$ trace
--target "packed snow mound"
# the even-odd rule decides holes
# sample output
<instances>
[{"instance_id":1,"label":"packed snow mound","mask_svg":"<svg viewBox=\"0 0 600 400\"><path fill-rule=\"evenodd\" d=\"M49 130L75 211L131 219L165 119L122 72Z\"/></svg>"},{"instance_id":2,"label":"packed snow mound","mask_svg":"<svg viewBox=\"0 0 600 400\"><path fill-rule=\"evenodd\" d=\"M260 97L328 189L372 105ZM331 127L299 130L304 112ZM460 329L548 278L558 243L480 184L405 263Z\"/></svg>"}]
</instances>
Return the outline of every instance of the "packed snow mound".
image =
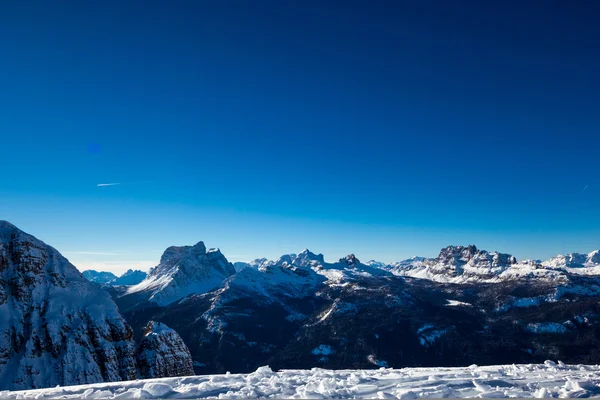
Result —
<instances>
[{"instance_id":1,"label":"packed snow mound","mask_svg":"<svg viewBox=\"0 0 600 400\"><path fill-rule=\"evenodd\" d=\"M194 375L192 356L187 347L179 335L172 329L160 322L150 321L147 325L143 337L140 342L137 355L139 371L142 378L156 378Z\"/></svg>"},{"instance_id":2,"label":"packed snow mound","mask_svg":"<svg viewBox=\"0 0 600 400\"><path fill-rule=\"evenodd\" d=\"M135 348L132 331L120 314L110 295L98 286L90 282L56 250L5 221L0 221L0 389L36 388L60 385L70 385L109 381L118 381L136 378Z\"/></svg>"},{"instance_id":3,"label":"packed snow mound","mask_svg":"<svg viewBox=\"0 0 600 400\"><path fill-rule=\"evenodd\" d=\"M600 395L600 366L572 365L547 361L543 364L487 366L481 367L475 365L457 368L423 368L352 370L328 370L316 368L309 370L283 370L275 373L268 367L261 367L249 374L210 375L131 381L13 392L0 392L0 399L99 398L111 399L122 398L144 398L148 399L167 398L189 399L196 398L300 398L381 398L413 399L420 398L471 398L475 397L492 398L549 398L590 397ZM372 356L374 363L385 365L385 361L377 360Z\"/></svg>"},{"instance_id":4,"label":"packed snow mound","mask_svg":"<svg viewBox=\"0 0 600 400\"><path fill-rule=\"evenodd\" d=\"M164 306L191 294L204 293L222 286L227 278L235 273L234 267L218 249L207 250L202 241L193 246L173 246L166 249L161 258L160 264L151 269L146 279L130 288L127 294L138 293L146 294L149 300Z\"/></svg>"}]
</instances>

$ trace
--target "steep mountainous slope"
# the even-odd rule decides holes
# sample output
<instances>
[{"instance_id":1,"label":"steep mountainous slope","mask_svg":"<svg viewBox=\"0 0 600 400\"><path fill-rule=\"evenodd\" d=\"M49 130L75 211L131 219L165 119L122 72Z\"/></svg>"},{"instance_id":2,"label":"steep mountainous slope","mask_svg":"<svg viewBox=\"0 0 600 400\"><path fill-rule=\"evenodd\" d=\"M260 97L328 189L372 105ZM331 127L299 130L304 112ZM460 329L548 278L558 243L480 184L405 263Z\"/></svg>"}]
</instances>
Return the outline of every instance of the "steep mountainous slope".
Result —
<instances>
[{"instance_id":1,"label":"steep mountainous slope","mask_svg":"<svg viewBox=\"0 0 600 400\"><path fill-rule=\"evenodd\" d=\"M83 277L80 272L53 248L32 236L21 231L7 221L0 221L0 389L20 389L132 379L136 377L135 347L132 330L122 317L110 295Z\"/></svg>"},{"instance_id":2,"label":"steep mountainous slope","mask_svg":"<svg viewBox=\"0 0 600 400\"><path fill-rule=\"evenodd\" d=\"M179 335L173 330L164 324L150 320L146 327L138 349L138 361L140 377L144 379L193 375L194 373L191 355L187 347Z\"/></svg>"},{"instance_id":3,"label":"steep mountainous slope","mask_svg":"<svg viewBox=\"0 0 600 400\"><path fill-rule=\"evenodd\" d=\"M165 250L158 265L151 269L146 279L128 289L126 294L139 296L160 305L167 305L190 294L207 292L221 286L224 280L235 273L234 267L221 253L218 248L207 250L202 241L193 246L172 246Z\"/></svg>"}]
</instances>

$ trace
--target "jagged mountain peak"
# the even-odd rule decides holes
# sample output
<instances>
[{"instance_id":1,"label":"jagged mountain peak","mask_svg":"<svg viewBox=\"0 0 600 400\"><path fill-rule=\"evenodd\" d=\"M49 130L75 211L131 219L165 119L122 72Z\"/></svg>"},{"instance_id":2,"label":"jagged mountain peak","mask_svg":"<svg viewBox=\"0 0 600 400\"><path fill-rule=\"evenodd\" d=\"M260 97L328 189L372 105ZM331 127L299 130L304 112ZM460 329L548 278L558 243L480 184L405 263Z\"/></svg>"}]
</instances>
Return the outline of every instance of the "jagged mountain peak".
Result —
<instances>
[{"instance_id":1,"label":"jagged mountain peak","mask_svg":"<svg viewBox=\"0 0 600 400\"><path fill-rule=\"evenodd\" d=\"M207 265L206 261L209 260L217 261L210 266L215 266L224 273L229 263L218 248L211 248L208 252L204 242L201 241L192 246L172 246L166 249L161 257L159 265L153 268L149 274L151 276L163 276L166 274L170 274L185 270L189 273L197 272L202 273L202 270L206 269Z\"/></svg>"},{"instance_id":2,"label":"jagged mountain peak","mask_svg":"<svg viewBox=\"0 0 600 400\"><path fill-rule=\"evenodd\" d=\"M475 245L461 246L463 245L451 245L441 249L437 260L450 261L452 260L457 261L460 259L467 260L471 259L474 255L478 253L479 251Z\"/></svg>"},{"instance_id":3,"label":"jagged mountain peak","mask_svg":"<svg viewBox=\"0 0 600 400\"><path fill-rule=\"evenodd\" d=\"M283 264L293 265L301 267L307 267L315 265L321 265L325 264L324 258L323 254L316 254L305 248L303 251L297 254L295 253L287 254L283 255L277 259L274 263L276 265L285 265Z\"/></svg>"},{"instance_id":4,"label":"jagged mountain peak","mask_svg":"<svg viewBox=\"0 0 600 400\"><path fill-rule=\"evenodd\" d=\"M166 249L161 257L160 262L161 264L165 263L188 256L200 256L206 254L207 250L205 245L203 241L199 241L199 242L192 246L171 246Z\"/></svg>"},{"instance_id":5,"label":"jagged mountain peak","mask_svg":"<svg viewBox=\"0 0 600 400\"><path fill-rule=\"evenodd\" d=\"M207 250L203 242L199 242L193 246L172 246L166 249L160 260L160 264L151 269L146 279L127 290L128 294L136 293L145 294L153 301L163 306L190 294L207 292L223 285L226 278L235 273L235 268L218 249Z\"/></svg>"},{"instance_id":6,"label":"jagged mountain peak","mask_svg":"<svg viewBox=\"0 0 600 400\"><path fill-rule=\"evenodd\" d=\"M588 254L588 261L589 261L596 264L600 264L600 250L594 250Z\"/></svg>"},{"instance_id":7,"label":"jagged mountain peak","mask_svg":"<svg viewBox=\"0 0 600 400\"><path fill-rule=\"evenodd\" d=\"M518 263L515 257L509 254L494 252L490 252L478 249L475 245L462 246L458 246L448 246L442 249L436 260L440 263L456 266L461 266L470 263L474 264L489 263L495 266L507 266Z\"/></svg>"},{"instance_id":8,"label":"jagged mountain peak","mask_svg":"<svg viewBox=\"0 0 600 400\"><path fill-rule=\"evenodd\" d=\"M595 250L587 254L583 253L571 253L563 255L561 254L558 255L545 262L545 264L550 266L562 268L587 268L600 266L600 250Z\"/></svg>"},{"instance_id":9,"label":"jagged mountain peak","mask_svg":"<svg viewBox=\"0 0 600 400\"><path fill-rule=\"evenodd\" d=\"M345 257L341 258L339 261L340 263L344 263L348 265L349 266L354 266L358 264L360 264L360 262L357 257L353 254L350 254Z\"/></svg>"},{"instance_id":10,"label":"jagged mountain peak","mask_svg":"<svg viewBox=\"0 0 600 400\"><path fill-rule=\"evenodd\" d=\"M310 262L317 262L322 264L325 263L323 254L320 253L318 254L312 252L308 249L306 248L296 256L296 263L301 262L299 263Z\"/></svg>"}]
</instances>

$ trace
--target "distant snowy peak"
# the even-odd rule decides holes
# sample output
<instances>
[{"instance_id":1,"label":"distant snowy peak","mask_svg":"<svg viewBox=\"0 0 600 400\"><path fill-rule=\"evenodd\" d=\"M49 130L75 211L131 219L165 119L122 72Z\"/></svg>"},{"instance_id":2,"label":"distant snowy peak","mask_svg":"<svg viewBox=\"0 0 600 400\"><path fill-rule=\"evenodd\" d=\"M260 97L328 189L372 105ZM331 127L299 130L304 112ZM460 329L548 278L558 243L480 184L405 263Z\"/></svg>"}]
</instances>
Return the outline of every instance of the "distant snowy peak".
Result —
<instances>
[{"instance_id":1,"label":"distant snowy peak","mask_svg":"<svg viewBox=\"0 0 600 400\"><path fill-rule=\"evenodd\" d=\"M91 270L86 270L81 273L86 279L90 281L101 285L109 283L118 277L110 272Z\"/></svg>"},{"instance_id":2,"label":"distant snowy peak","mask_svg":"<svg viewBox=\"0 0 600 400\"><path fill-rule=\"evenodd\" d=\"M146 293L150 300L160 305L166 305L190 294L204 293L222 286L227 278L235 273L235 268L218 249L207 250L203 242L199 242L193 246L172 246L166 249L160 260L160 264L151 269L146 279L129 289L127 293Z\"/></svg>"},{"instance_id":3,"label":"distant snowy peak","mask_svg":"<svg viewBox=\"0 0 600 400\"><path fill-rule=\"evenodd\" d=\"M108 283L114 286L127 286L139 284L141 282L147 277L147 273L143 271L139 270L135 270L129 269L123 274L119 277L117 277Z\"/></svg>"},{"instance_id":4,"label":"distant snowy peak","mask_svg":"<svg viewBox=\"0 0 600 400\"><path fill-rule=\"evenodd\" d=\"M449 246L441 250L440 254L436 260L438 263L456 267L461 267L468 264L474 267L495 268L507 268L518 262L513 255L494 252L490 252L483 250L479 250L475 245L470 245L468 246Z\"/></svg>"},{"instance_id":5,"label":"distant snowy peak","mask_svg":"<svg viewBox=\"0 0 600 400\"><path fill-rule=\"evenodd\" d=\"M236 271L237 272L241 271L242 269L249 268L259 269L261 266L265 265L274 264L274 262L267 260L269 259L264 258L260 258L249 262L236 262L233 264Z\"/></svg>"},{"instance_id":6,"label":"distant snowy peak","mask_svg":"<svg viewBox=\"0 0 600 400\"><path fill-rule=\"evenodd\" d=\"M586 254L576 253L572 253L565 255L558 255L543 263L549 266L561 268L592 268L600 266L600 250L596 250Z\"/></svg>"},{"instance_id":7,"label":"distant snowy peak","mask_svg":"<svg viewBox=\"0 0 600 400\"><path fill-rule=\"evenodd\" d=\"M509 254L481 250L472 244L468 246L448 246L442 249L436 258L430 259L419 257L415 257L383 267L395 275L426 279L442 282L452 282L457 283L483 281L491 281L503 279L503 274L518 264L515 257Z\"/></svg>"},{"instance_id":8,"label":"distant snowy peak","mask_svg":"<svg viewBox=\"0 0 600 400\"><path fill-rule=\"evenodd\" d=\"M306 296L313 292L315 288L325 280L323 276L318 274L310 268L303 267L285 263L281 266L271 262L261 264L260 268L245 268L229 278L225 288L225 294L229 291L236 296L240 293L258 293L264 296L274 298L283 296L288 297L301 297Z\"/></svg>"},{"instance_id":9,"label":"distant snowy peak","mask_svg":"<svg viewBox=\"0 0 600 400\"><path fill-rule=\"evenodd\" d=\"M373 260L366 262L368 266L390 272L394 275L406 275L405 273L414 269L422 266L428 259L424 257L418 257L416 256L405 260L394 262L390 264Z\"/></svg>"},{"instance_id":10,"label":"distant snowy peak","mask_svg":"<svg viewBox=\"0 0 600 400\"><path fill-rule=\"evenodd\" d=\"M382 267L396 275L427 279L440 282L462 283L467 282L491 282L523 278L532 278L556 281L564 281L568 280L567 274L588 275L600 275L600 251L594 251L588 254L573 253L566 255L560 255L544 262L537 260L526 260L518 261L513 255L482 250L473 245L468 246L449 246L441 250L438 257L431 259L417 257Z\"/></svg>"},{"instance_id":11,"label":"distant snowy peak","mask_svg":"<svg viewBox=\"0 0 600 400\"><path fill-rule=\"evenodd\" d=\"M360 262L354 254L350 254L345 257L340 259L339 262L347 265L351 267L356 267L356 266L361 264Z\"/></svg>"},{"instance_id":12,"label":"distant snowy peak","mask_svg":"<svg viewBox=\"0 0 600 400\"><path fill-rule=\"evenodd\" d=\"M370 260L364 263L366 264L366 265L377 268L385 269L390 265L383 262L378 261L374 260Z\"/></svg>"},{"instance_id":13,"label":"distant snowy peak","mask_svg":"<svg viewBox=\"0 0 600 400\"><path fill-rule=\"evenodd\" d=\"M302 267L311 267L325 264L324 258L323 254L316 254L307 249L305 249L298 254L287 254L280 257L275 263L277 265L282 265L286 264L291 265Z\"/></svg>"},{"instance_id":14,"label":"distant snowy peak","mask_svg":"<svg viewBox=\"0 0 600 400\"><path fill-rule=\"evenodd\" d=\"M354 254L349 254L348 256L341 258L336 263L329 263L324 260L323 254L317 254L313 253L307 249L298 254L290 254L280 257L274 264L286 266L289 265L305 268L309 268L332 283L355 279L361 277L389 275L388 271L366 264L362 264Z\"/></svg>"},{"instance_id":15,"label":"distant snowy peak","mask_svg":"<svg viewBox=\"0 0 600 400\"><path fill-rule=\"evenodd\" d=\"M132 270L130 269L118 277L110 272L90 270L83 271L82 274L87 280L102 285L106 284L114 286L121 286L134 285L139 283L145 279L148 273L138 270Z\"/></svg>"},{"instance_id":16,"label":"distant snowy peak","mask_svg":"<svg viewBox=\"0 0 600 400\"><path fill-rule=\"evenodd\" d=\"M363 264L353 253L333 263L329 263L324 260L323 254L316 254L305 248L302 252L282 255L275 261L271 261L264 258L247 263L236 263L237 274L241 274L250 281L260 279L261 285L252 285L245 283L241 277L234 277L231 285L260 286L261 290L265 287L264 279L272 280L274 284L267 284L270 288L277 287L294 286L290 293L303 293L303 289L326 281L333 284L362 277L383 276L392 274L388 271L381 268L377 265ZM256 271L251 273L245 270Z\"/></svg>"}]
</instances>

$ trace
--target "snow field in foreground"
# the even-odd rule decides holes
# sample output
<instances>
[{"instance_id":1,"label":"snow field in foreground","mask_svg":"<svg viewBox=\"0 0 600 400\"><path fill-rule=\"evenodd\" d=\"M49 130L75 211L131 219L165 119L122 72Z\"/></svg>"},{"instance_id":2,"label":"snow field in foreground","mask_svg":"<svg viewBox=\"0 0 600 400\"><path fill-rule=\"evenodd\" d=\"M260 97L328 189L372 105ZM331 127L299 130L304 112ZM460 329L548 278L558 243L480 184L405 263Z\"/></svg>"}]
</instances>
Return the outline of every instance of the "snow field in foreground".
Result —
<instances>
[{"instance_id":1,"label":"snow field in foreground","mask_svg":"<svg viewBox=\"0 0 600 400\"><path fill-rule=\"evenodd\" d=\"M402 399L455 397L530 397L587 397L600 395L600 365L568 365L547 361L543 364L489 366L483 367L476 366L453 368L420 368L361 370L327 370L315 368L311 370L283 370L275 373L268 367L261 367L249 374L210 375L117 382L13 392L5 391L0 392L0 399L21 399L76 398L99 399L210 398L396 398Z\"/></svg>"}]
</instances>

